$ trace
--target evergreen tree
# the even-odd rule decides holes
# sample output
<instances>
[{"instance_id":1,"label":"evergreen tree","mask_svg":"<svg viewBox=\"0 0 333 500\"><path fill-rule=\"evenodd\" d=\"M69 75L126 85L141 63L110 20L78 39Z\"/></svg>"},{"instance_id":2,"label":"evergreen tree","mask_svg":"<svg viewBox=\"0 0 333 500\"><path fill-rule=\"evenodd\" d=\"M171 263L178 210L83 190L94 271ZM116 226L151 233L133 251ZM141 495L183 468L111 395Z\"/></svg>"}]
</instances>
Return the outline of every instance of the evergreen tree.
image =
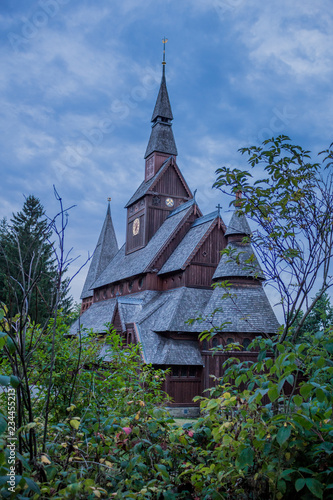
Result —
<instances>
[{"instance_id":1,"label":"evergreen tree","mask_svg":"<svg viewBox=\"0 0 333 500\"><path fill-rule=\"evenodd\" d=\"M331 304L330 299L327 293L320 295L320 293L316 295L316 299L319 295L319 297L314 307L305 319L299 334L302 336L307 333L308 334L314 335L319 332L325 332L328 328L333 327L333 307ZM304 314L301 310L295 323L298 324L304 316Z\"/></svg>"},{"instance_id":2,"label":"evergreen tree","mask_svg":"<svg viewBox=\"0 0 333 500\"><path fill-rule=\"evenodd\" d=\"M21 211L13 215L10 226L3 220L0 227L0 300L8 306L12 317L16 314L28 313L32 321L43 325L48 320L54 304L57 281L57 267L53 255L53 249L50 240L52 233L45 215L44 208L36 197L30 195L26 199ZM62 283L63 300L67 310L70 306L70 301L66 296L66 285Z\"/></svg>"}]
</instances>

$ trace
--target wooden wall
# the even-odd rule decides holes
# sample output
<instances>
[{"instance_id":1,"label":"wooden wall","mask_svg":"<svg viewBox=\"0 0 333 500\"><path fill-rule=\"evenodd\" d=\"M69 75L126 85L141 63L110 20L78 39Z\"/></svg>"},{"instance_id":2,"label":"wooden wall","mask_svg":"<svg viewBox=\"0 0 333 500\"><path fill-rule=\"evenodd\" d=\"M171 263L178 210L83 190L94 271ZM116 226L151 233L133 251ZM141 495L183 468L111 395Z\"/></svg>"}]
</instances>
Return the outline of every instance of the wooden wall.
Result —
<instances>
[{"instance_id":1,"label":"wooden wall","mask_svg":"<svg viewBox=\"0 0 333 500\"><path fill-rule=\"evenodd\" d=\"M162 389L169 394L172 399L171 406L195 406L200 403L193 403L193 398L202 393L202 367L198 366L173 366L171 374L167 376Z\"/></svg>"}]
</instances>

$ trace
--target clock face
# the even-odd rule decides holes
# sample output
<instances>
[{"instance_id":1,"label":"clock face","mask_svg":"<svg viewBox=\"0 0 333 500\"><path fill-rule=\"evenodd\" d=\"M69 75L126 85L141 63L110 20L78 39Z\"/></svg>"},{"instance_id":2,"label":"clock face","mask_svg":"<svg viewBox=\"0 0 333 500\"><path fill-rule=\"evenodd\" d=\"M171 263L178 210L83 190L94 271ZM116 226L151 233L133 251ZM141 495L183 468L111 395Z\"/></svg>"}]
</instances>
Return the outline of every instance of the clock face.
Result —
<instances>
[{"instance_id":1,"label":"clock face","mask_svg":"<svg viewBox=\"0 0 333 500\"><path fill-rule=\"evenodd\" d=\"M138 234L140 229L140 220L141 219L137 218L133 221L133 225L132 228L133 234L134 236Z\"/></svg>"},{"instance_id":2,"label":"clock face","mask_svg":"<svg viewBox=\"0 0 333 500\"><path fill-rule=\"evenodd\" d=\"M173 207L174 205L174 200L171 198L167 198L165 201L166 205L169 207Z\"/></svg>"}]
</instances>

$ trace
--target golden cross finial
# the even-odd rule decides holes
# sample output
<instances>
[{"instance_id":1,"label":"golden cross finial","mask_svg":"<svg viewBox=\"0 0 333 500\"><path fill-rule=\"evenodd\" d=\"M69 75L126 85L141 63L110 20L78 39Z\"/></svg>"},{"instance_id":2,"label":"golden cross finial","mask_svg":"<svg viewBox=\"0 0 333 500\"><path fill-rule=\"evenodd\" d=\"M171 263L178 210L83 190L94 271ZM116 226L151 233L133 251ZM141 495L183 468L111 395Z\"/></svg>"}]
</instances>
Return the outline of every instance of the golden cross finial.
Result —
<instances>
[{"instance_id":1,"label":"golden cross finial","mask_svg":"<svg viewBox=\"0 0 333 500\"><path fill-rule=\"evenodd\" d=\"M164 36L163 40L162 38L163 48L163 58L162 65L164 66L166 65L165 56L165 45L168 41L168 39ZM163 68L164 70L164 67Z\"/></svg>"},{"instance_id":2,"label":"golden cross finial","mask_svg":"<svg viewBox=\"0 0 333 500\"><path fill-rule=\"evenodd\" d=\"M108 197L107 200L109 202L111 202L111 197Z\"/></svg>"}]
</instances>

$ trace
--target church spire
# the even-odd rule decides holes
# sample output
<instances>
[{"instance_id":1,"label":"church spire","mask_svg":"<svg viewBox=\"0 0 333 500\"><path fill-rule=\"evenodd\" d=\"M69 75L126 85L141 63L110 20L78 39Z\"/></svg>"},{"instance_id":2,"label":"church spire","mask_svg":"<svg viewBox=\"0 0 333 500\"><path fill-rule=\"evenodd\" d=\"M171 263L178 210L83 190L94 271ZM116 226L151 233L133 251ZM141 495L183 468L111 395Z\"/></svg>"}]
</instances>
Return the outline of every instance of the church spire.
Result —
<instances>
[{"instance_id":1,"label":"church spire","mask_svg":"<svg viewBox=\"0 0 333 500\"><path fill-rule=\"evenodd\" d=\"M86 280L82 292L81 297L82 299L87 298L93 295L93 292L91 288L93 284L110 262L118 251L118 246L112 220L110 204L111 198L108 198L108 205L106 215L102 229L92 258Z\"/></svg>"},{"instance_id":2,"label":"church spire","mask_svg":"<svg viewBox=\"0 0 333 500\"><path fill-rule=\"evenodd\" d=\"M152 123L152 129L145 155L145 160L153 153L161 153L168 156L174 155L174 156L178 155L172 129L172 124L173 116L167 89L166 85L165 70L166 63L165 58L165 45L167 40L164 36L163 43L163 58L162 65L163 69L162 74L162 78L158 95L152 117L151 121Z\"/></svg>"}]
</instances>

